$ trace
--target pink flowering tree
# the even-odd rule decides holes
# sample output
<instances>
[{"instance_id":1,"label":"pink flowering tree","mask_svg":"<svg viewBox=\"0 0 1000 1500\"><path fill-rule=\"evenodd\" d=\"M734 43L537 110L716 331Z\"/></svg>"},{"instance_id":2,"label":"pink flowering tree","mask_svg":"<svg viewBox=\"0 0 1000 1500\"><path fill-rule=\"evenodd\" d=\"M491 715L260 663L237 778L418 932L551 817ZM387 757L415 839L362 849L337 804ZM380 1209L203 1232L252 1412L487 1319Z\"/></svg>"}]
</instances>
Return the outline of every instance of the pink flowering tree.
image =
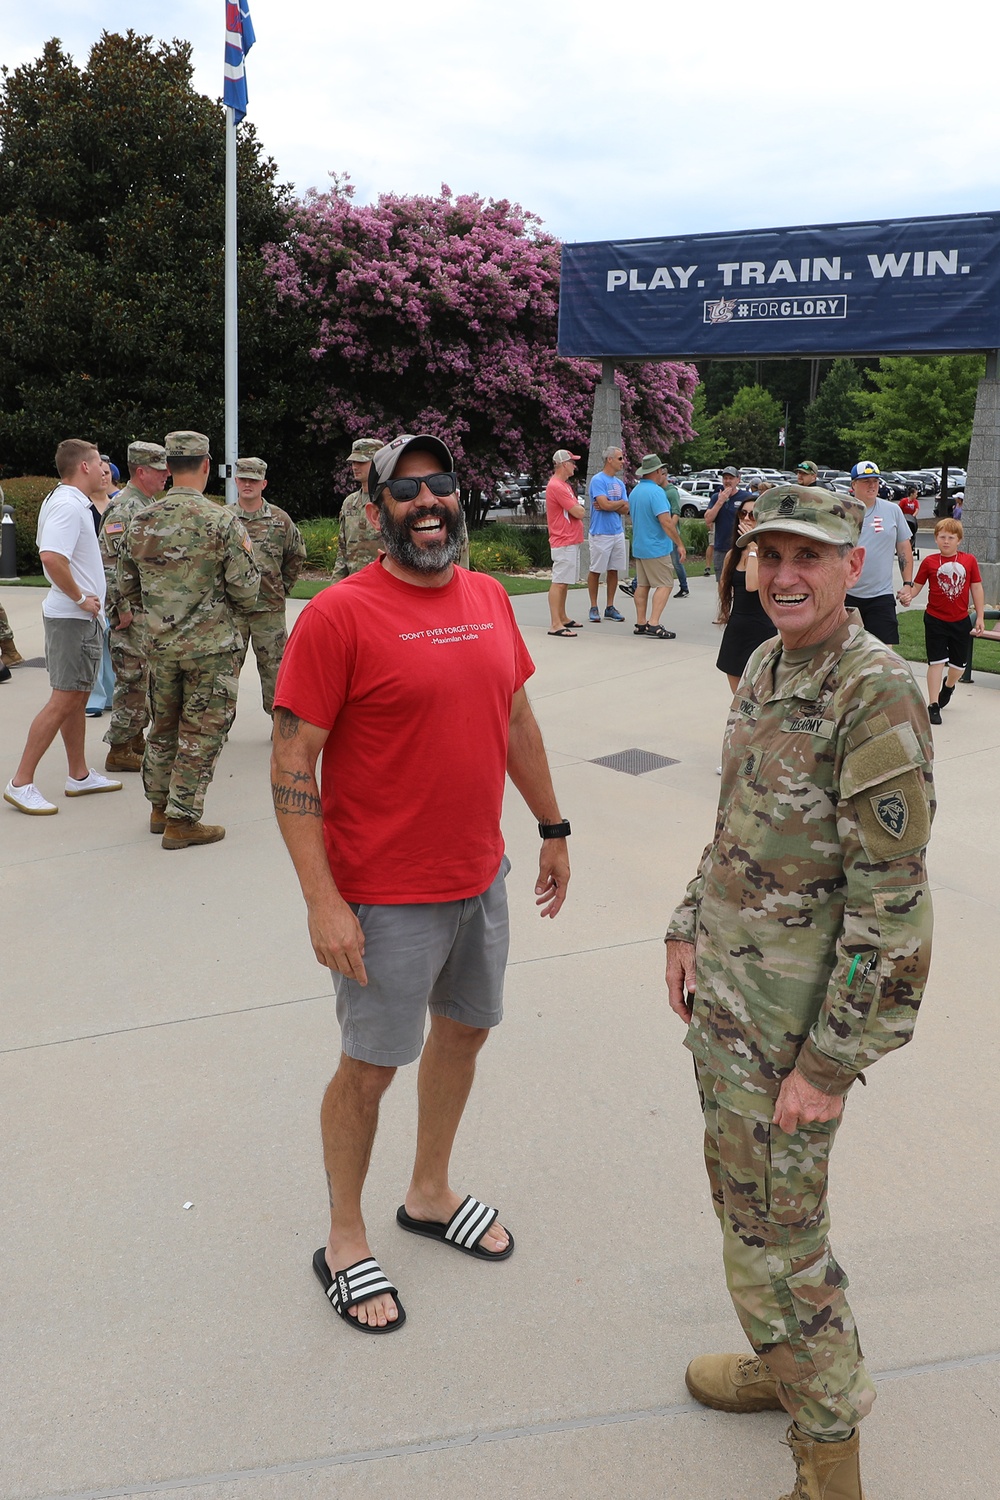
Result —
<instances>
[{"instance_id":1,"label":"pink flowering tree","mask_svg":"<svg viewBox=\"0 0 1000 1500\"><path fill-rule=\"evenodd\" d=\"M587 453L594 386L601 374L596 363L561 358L555 353L559 284L559 243L541 229L539 219L513 203L442 191L439 197L382 195L374 206L357 206L348 178L336 176L330 192L311 192L294 208L284 243L263 247L279 299L305 312L314 331L315 397L309 420L321 442L340 445L360 435L390 436L401 430L434 432L454 453L470 518L477 519L480 491L489 492L502 471L527 472L541 482L557 446ZM653 449L662 453L691 437L691 397L698 378L693 366L665 363L629 364L616 376L622 394L623 440L631 457Z\"/></svg>"}]
</instances>

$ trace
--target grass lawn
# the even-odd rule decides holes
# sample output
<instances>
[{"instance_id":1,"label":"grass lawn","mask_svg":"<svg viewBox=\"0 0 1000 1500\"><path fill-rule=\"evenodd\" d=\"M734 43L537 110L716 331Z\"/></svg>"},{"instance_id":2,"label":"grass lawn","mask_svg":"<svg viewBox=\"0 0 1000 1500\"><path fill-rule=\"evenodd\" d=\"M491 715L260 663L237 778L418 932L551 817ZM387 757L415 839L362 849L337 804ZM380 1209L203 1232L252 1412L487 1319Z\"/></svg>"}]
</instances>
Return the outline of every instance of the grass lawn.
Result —
<instances>
[{"instance_id":1,"label":"grass lawn","mask_svg":"<svg viewBox=\"0 0 1000 1500\"><path fill-rule=\"evenodd\" d=\"M924 639L923 612L918 609L898 613L900 641L896 648L901 656L910 661L926 662ZM973 669L991 673L1000 673L1000 641L975 641L973 651ZM986 620L986 628L995 628L996 621Z\"/></svg>"}]
</instances>

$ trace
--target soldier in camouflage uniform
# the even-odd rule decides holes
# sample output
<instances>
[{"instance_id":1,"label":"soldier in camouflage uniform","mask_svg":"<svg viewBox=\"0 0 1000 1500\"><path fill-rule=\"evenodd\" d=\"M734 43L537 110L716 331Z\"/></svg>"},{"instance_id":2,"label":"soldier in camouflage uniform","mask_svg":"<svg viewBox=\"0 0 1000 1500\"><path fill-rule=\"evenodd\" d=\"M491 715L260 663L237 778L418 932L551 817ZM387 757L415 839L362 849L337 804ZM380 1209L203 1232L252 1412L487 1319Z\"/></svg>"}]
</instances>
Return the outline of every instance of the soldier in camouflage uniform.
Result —
<instances>
[{"instance_id":1,"label":"soldier in camouflage uniform","mask_svg":"<svg viewBox=\"0 0 1000 1500\"><path fill-rule=\"evenodd\" d=\"M332 575L334 581L340 581L376 559L382 549L381 533L367 518L365 507L369 499L367 483L372 457L384 446L379 439L357 439L354 443L347 461L359 488L348 495L342 503L339 522L337 562Z\"/></svg>"},{"instance_id":2,"label":"soldier in camouflage uniform","mask_svg":"<svg viewBox=\"0 0 1000 1500\"><path fill-rule=\"evenodd\" d=\"M184 430L166 435L166 459L174 484L166 496L133 516L118 555L118 588L122 599L138 618L153 677L153 721L142 762L145 790L152 807L150 831L163 833L162 847L172 849L219 841L226 829L200 822L206 790L235 713L241 639L233 611L254 604L261 579L248 534L235 514L203 496L210 472L209 442L203 434Z\"/></svg>"},{"instance_id":3,"label":"soldier in camouflage uniform","mask_svg":"<svg viewBox=\"0 0 1000 1500\"><path fill-rule=\"evenodd\" d=\"M761 597L780 634L754 652L738 689L728 722L719 810L713 839L666 933L669 1004L688 1024L686 1043L694 1055L705 1120L705 1153L715 1209L723 1228L725 1269L731 1296L755 1356L706 1355L692 1361L685 1378L694 1397L715 1409L735 1412L785 1407L793 1419L790 1438L798 1475L790 1500L861 1500L857 1429L875 1398L846 1296L847 1280L828 1244L827 1165L846 1093L864 1069L909 1040L928 971L932 919L924 856L934 809L927 710L906 663L870 634L843 601L863 566L864 551L856 545L864 512L853 498L786 484L757 499L756 524L736 545L757 545Z\"/></svg>"},{"instance_id":4,"label":"soldier in camouflage uniform","mask_svg":"<svg viewBox=\"0 0 1000 1500\"><path fill-rule=\"evenodd\" d=\"M282 509L264 500L267 464L259 458L250 457L237 460L235 475L238 498L237 513L250 537L262 580L254 608L237 610L237 621L243 640L239 661L241 669L252 641L261 683L263 707L272 716L276 677L287 639L285 601L305 564L306 550L301 534L289 515Z\"/></svg>"},{"instance_id":5,"label":"soldier in camouflage uniform","mask_svg":"<svg viewBox=\"0 0 1000 1500\"><path fill-rule=\"evenodd\" d=\"M9 673L9 668L20 663L23 659L16 647L12 630L5 609L0 604L0 660Z\"/></svg>"},{"instance_id":6,"label":"soldier in camouflage uniform","mask_svg":"<svg viewBox=\"0 0 1000 1500\"><path fill-rule=\"evenodd\" d=\"M129 483L115 495L107 508L99 538L107 582L106 608L109 631L109 646L115 681L110 727L104 737L109 747L106 770L141 772L145 742L143 734L149 722L149 669L138 626L118 590L117 561L129 521L165 489L167 478L166 452L160 444L138 441L130 444L127 453Z\"/></svg>"}]
</instances>

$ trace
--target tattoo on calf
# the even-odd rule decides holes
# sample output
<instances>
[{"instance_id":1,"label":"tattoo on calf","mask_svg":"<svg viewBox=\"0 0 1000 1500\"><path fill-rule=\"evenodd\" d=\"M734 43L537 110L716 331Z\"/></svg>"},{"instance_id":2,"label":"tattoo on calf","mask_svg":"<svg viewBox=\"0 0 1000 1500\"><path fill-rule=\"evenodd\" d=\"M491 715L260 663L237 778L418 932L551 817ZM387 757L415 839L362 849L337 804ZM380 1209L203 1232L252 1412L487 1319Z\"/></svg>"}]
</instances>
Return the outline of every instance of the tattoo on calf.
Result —
<instances>
[{"instance_id":1,"label":"tattoo on calf","mask_svg":"<svg viewBox=\"0 0 1000 1500\"><path fill-rule=\"evenodd\" d=\"M282 815L322 817L322 802L312 789L315 784L308 774L301 772L282 772L282 781L272 781L272 798L276 814ZM308 782L308 787L302 787L296 783ZM291 781L291 785L282 784L284 780Z\"/></svg>"}]
</instances>

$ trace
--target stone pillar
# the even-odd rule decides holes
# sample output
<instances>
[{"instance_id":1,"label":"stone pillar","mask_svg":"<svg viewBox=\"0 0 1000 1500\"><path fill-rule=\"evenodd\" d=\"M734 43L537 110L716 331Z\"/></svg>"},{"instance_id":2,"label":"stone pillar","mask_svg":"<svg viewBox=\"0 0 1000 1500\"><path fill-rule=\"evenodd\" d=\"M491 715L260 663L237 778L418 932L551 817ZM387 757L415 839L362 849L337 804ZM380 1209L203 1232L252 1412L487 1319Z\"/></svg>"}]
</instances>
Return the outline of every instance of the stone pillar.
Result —
<instances>
[{"instance_id":1,"label":"stone pillar","mask_svg":"<svg viewBox=\"0 0 1000 1500\"><path fill-rule=\"evenodd\" d=\"M964 539L963 547L977 558L982 576L987 606L996 607L1000 602L1000 379L998 375L998 350L987 353L986 377L979 383L972 431L963 516Z\"/></svg>"},{"instance_id":2,"label":"stone pillar","mask_svg":"<svg viewBox=\"0 0 1000 1500\"><path fill-rule=\"evenodd\" d=\"M590 441L586 477L588 489L591 478L604 466L603 452L606 448L621 445L622 439L620 391L615 383L615 368L613 359L603 359L602 364L602 377L595 389ZM589 544L590 504L589 494L585 501L586 511L584 540L580 553L580 565L581 581L585 581L589 568Z\"/></svg>"}]
</instances>

